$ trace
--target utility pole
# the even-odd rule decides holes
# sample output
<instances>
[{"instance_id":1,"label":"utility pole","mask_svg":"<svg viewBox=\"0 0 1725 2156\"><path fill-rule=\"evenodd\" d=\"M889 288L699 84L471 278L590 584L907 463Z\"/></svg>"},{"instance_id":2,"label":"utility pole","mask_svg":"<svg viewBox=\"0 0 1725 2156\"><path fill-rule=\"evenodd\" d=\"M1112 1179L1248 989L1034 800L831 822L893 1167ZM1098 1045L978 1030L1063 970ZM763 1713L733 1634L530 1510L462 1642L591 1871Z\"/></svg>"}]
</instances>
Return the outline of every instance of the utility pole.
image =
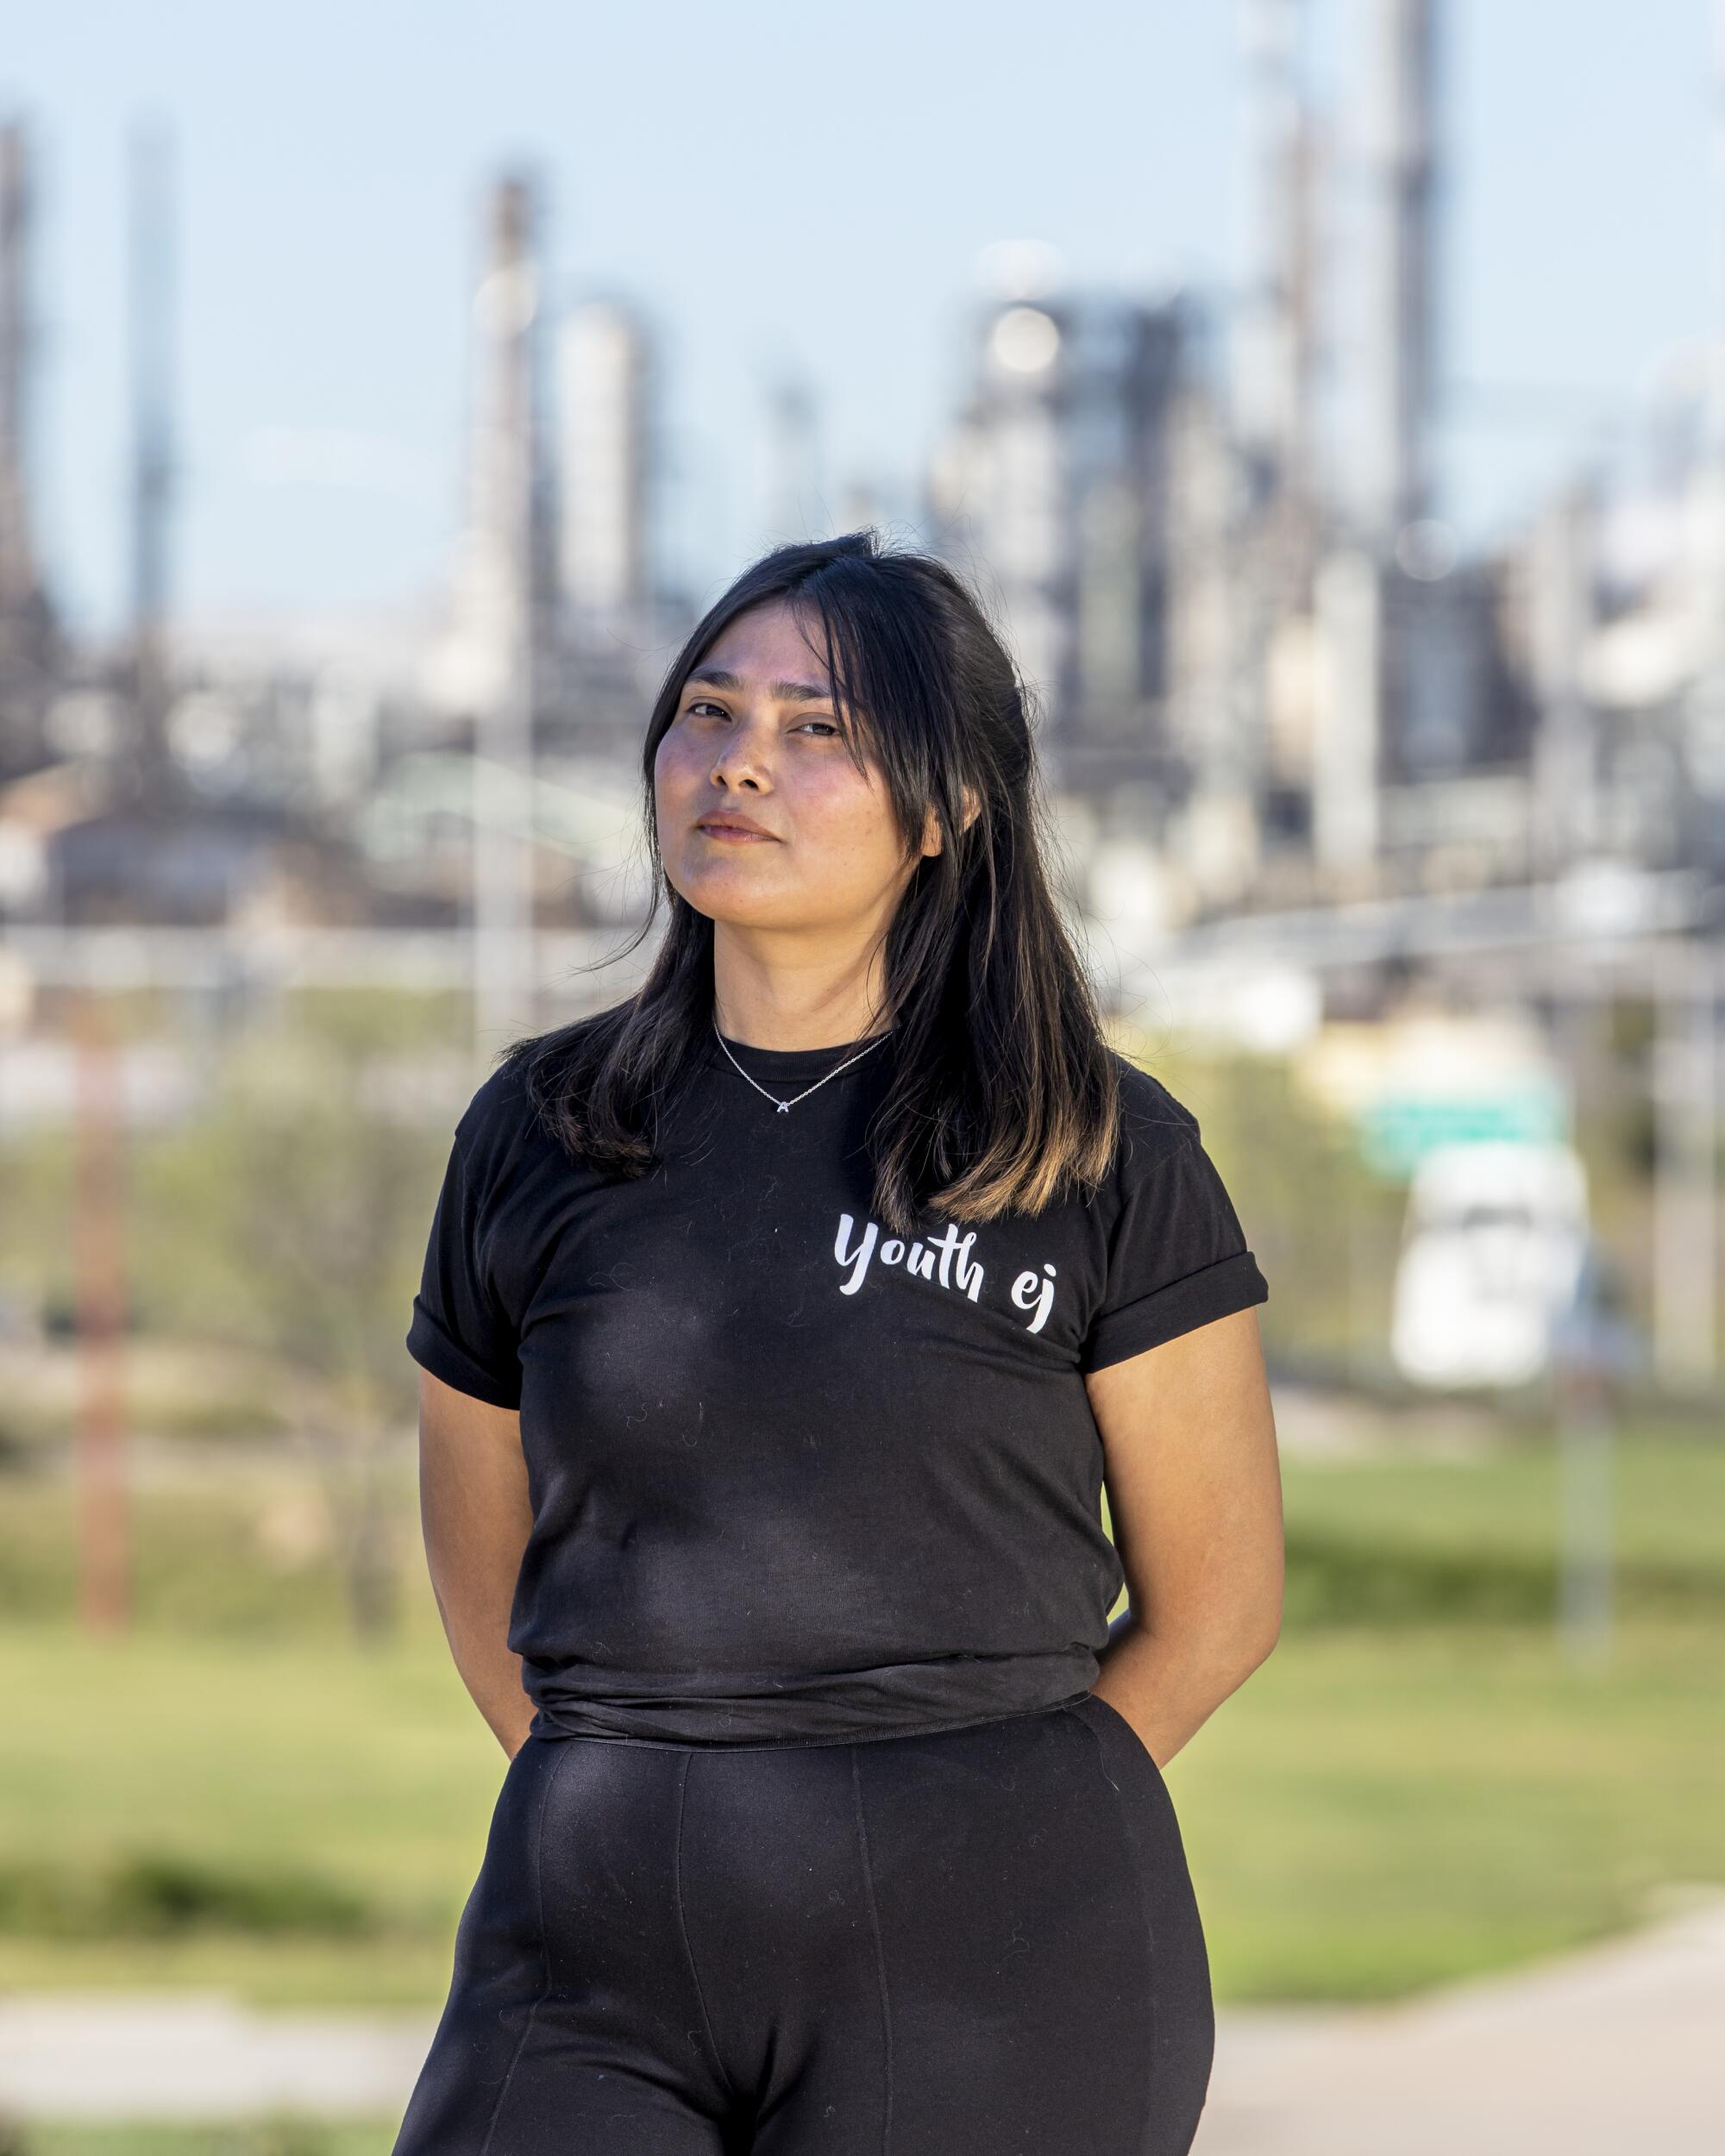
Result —
<instances>
[{"instance_id":1,"label":"utility pole","mask_svg":"<svg viewBox=\"0 0 1725 2156\"><path fill-rule=\"evenodd\" d=\"M1717 1122L1719 1087L1716 1018L1718 962L1714 940L1704 936L1695 941L1677 940L1662 950L1656 962L1653 1069L1655 1124L1653 1311L1653 1351L1658 1376L1675 1391L1705 1391L1718 1375L1717 1305L1719 1288Z\"/></svg>"},{"instance_id":2,"label":"utility pole","mask_svg":"<svg viewBox=\"0 0 1725 2156\"><path fill-rule=\"evenodd\" d=\"M1582 1316L1574 1338L1560 1341L1554 1354L1552 1378L1558 1419L1559 1561L1558 1628L1560 1645L1566 1658L1581 1664L1598 1663L1609 1655L1615 1626L1615 1426L1609 1353L1603 1340L1587 1336L1587 1318Z\"/></svg>"}]
</instances>

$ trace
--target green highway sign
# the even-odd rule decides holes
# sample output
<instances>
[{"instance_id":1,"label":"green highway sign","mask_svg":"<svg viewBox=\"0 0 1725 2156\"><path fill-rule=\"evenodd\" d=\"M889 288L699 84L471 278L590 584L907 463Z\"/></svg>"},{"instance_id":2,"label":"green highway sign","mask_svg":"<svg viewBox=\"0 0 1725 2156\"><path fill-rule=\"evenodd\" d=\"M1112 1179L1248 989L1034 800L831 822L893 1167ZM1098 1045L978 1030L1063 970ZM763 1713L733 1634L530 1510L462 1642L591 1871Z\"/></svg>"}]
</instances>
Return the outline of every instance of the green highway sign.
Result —
<instances>
[{"instance_id":1,"label":"green highway sign","mask_svg":"<svg viewBox=\"0 0 1725 2156\"><path fill-rule=\"evenodd\" d=\"M1357 1119L1362 1156L1375 1172L1392 1178L1408 1176L1423 1156L1441 1144L1505 1139L1544 1143L1564 1142L1569 1138L1567 1106L1562 1087L1553 1080L1533 1080L1514 1087L1470 1094L1406 1094L1384 1096L1364 1107Z\"/></svg>"}]
</instances>

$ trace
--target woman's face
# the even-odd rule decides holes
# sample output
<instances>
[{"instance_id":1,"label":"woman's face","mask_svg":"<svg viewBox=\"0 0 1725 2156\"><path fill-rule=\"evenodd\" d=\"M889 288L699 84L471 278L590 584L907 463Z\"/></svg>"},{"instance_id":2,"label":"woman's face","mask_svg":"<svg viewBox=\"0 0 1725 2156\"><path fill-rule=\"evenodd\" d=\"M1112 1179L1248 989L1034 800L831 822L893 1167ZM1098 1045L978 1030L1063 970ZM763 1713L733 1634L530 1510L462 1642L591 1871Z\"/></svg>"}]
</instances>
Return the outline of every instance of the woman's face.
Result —
<instances>
[{"instance_id":1,"label":"woman's face","mask_svg":"<svg viewBox=\"0 0 1725 2156\"><path fill-rule=\"evenodd\" d=\"M691 906L716 920L753 929L871 928L890 918L912 871L875 759L860 773L840 733L828 676L788 605L776 601L750 609L724 629L687 678L674 718L661 739L654 766L658 842L670 883ZM938 850L938 828L932 815L923 851Z\"/></svg>"}]
</instances>

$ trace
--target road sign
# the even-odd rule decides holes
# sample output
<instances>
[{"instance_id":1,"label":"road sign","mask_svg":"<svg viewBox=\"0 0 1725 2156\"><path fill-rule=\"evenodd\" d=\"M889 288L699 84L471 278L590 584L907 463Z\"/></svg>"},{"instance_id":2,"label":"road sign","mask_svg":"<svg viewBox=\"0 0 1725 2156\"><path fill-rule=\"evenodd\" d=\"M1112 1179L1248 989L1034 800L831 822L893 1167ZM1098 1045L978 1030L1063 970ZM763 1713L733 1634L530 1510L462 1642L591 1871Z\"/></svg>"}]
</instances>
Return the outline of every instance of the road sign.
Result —
<instances>
[{"instance_id":1,"label":"road sign","mask_svg":"<svg viewBox=\"0 0 1725 2156\"><path fill-rule=\"evenodd\" d=\"M1506 1139L1551 1143L1567 1139L1567 1107L1562 1087L1553 1080L1531 1077L1518 1085L1472 1094L1406 1092L1386 1094L1362 1105L1358 1112L1358 1138L1364 1159L1377 1173L1396 1178L1408 1177L1423 1156L1440 1144Z\"/></svg>"}]
</instances>

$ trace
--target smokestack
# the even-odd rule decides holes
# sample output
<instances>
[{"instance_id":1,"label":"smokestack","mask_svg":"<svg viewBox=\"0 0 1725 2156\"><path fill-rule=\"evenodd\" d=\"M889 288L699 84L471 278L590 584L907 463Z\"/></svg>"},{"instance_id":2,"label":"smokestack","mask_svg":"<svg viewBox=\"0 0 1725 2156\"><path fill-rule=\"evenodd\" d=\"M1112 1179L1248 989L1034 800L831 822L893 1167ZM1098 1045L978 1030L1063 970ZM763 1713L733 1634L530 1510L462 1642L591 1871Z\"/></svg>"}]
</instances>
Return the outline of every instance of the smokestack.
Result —
<instances>
[{"instance_id":1,"label":"smokestack","mask_svg":"<svg viewBox=\"0 0 1725 2156\"><path fill-rule=\"evenodd\" d=\"M1709 229L1711 262L1709 365L1708 376L1707 434L1710 459L1716 468L1725 467L1725 0L1713 0L1711 68L1711 193Z\"/></svg>"},{"instance_id":2,"label":"smokestack","mask_svg":"<svg viewBox=\"0 0 1725 2156\"><path fill-rule=\"evenodd\" d=\"M1430 428L1433 399L1435 0L1365 0L1369 40L1363 137L1365 231L1363 248L1365 311L1359 503L1364 536L1380 556L1390 551L1404 527L1431 512Z\"/></svg>"},{"instance_id":3,"label":"smokestack","mask_svg":"<svg viewBox=\"0 0 1725 2156\"><path fill-rule=\"evenodd\" d=\"M34 598L38 582L29 520L26 471L28 454L28 395L33 329L29 314L29 259L33 206L27 141L22 122L11 120L0 128L0 616L11 622L22 614Z\"/></svg>"},{"instance_id":4,"label":"smokestack","mask_svg":"<svg viewBox=\"0 0 1725 2156\"><path fill-rule=\"evenodd\" d=\"M545 456L538 332L543 310L535 187L518 173L495 184L488 204L486 265L474 299L475 346L468 512L455 582L452 648L443 686L474 720L474 976L476 1044L487 1050L536 1022L532 812L535 729L555 651L555 551Z\"/></svg>"},{"instance_id":5,"label":"smokestack","mask_svg":"<svg viewBox=\"0 0 1725 2156\"><path fill-rule=\"evenodd\" d=\"M1311 171L1315 145L1302 76L1305 0L1244 0L1241 14L1247 105L1246 126L1253 202L1251 291L1242 332L1236 402L1243 442L1277 484L1301 483L1306 478L1307 412L1312 375Z\"/></svg>"},{"instance_id":6,"label":"smokestack","mask_svg":"<svg viewBox=\"0 0 1725 2156\"><path fill-rule=\"evenodd\" d=\"M172 145L164 126L152 122L135 128L131 146L130 214L132 475L130 549L131 661L135 764L121 779L139 796L160 803L172 791L174 768L167 739L167 717L171 698L167 647L168 540L174 471L172 432Z\"/></svg>"},{"instance_id":7,"label":"smokestack","mask_svg":"<svg viewBox=\"0 0 1725 2156\"><path fill-rule=\"evenodd\" d=\"M648 521L649 350L643 327L631 310L612 300L592 299L574 310L560 330L558 376L562 590L571 616L585 636L618 630L639 617L649 599Z\"/></svg>"},{"instance_id":8,"label":"smokestack","mask_svg":"<svg viewBox=\"0 0 1725 2156\"><path fill-rule=\"evenodd\" d=\"M467 506L455 589L455 627L463 661L459 699L475 708L495 706L516 667L523 668L530 708L536 699L536 674L547 653L555 587L550 489L546 465L538 329L543 311L534 186L526 176L511 174L494 184L487 206L485 266L474 297L472 410Z\"/></svg>"},{"instance_id":9,"label":"smokestack","mask_svg":"<svg viewBox=\"0 0 1725 2156\"><path fill-rule=\"evenodd\" d=\"M1705 450L1697 483L1701 508L1690 571L1697 598L1697 615L1701 624L1695 674L1685 699L1684 725L1686 771L1702 804L1701 850L1710 867L1725 866L1725 626L1717 597L1725 586L1725 0L1713 0L1712 18L1711 314L1705 417Z\"/></svg>"},{"instance_id":10,"label":"smokestack","mask_svg":"<svg viewBox=\"0 0 1725 2156\"><path fill-rule=\"evenodd\" d=\"M31 310L33 204L29 147L23 124L15 119L0 127L0 771L33 762L40 749L40 724L48 684L54 627L35 555L30 504L31 424L30 392L34 335Z\"/></svg>"}]
</instances>

